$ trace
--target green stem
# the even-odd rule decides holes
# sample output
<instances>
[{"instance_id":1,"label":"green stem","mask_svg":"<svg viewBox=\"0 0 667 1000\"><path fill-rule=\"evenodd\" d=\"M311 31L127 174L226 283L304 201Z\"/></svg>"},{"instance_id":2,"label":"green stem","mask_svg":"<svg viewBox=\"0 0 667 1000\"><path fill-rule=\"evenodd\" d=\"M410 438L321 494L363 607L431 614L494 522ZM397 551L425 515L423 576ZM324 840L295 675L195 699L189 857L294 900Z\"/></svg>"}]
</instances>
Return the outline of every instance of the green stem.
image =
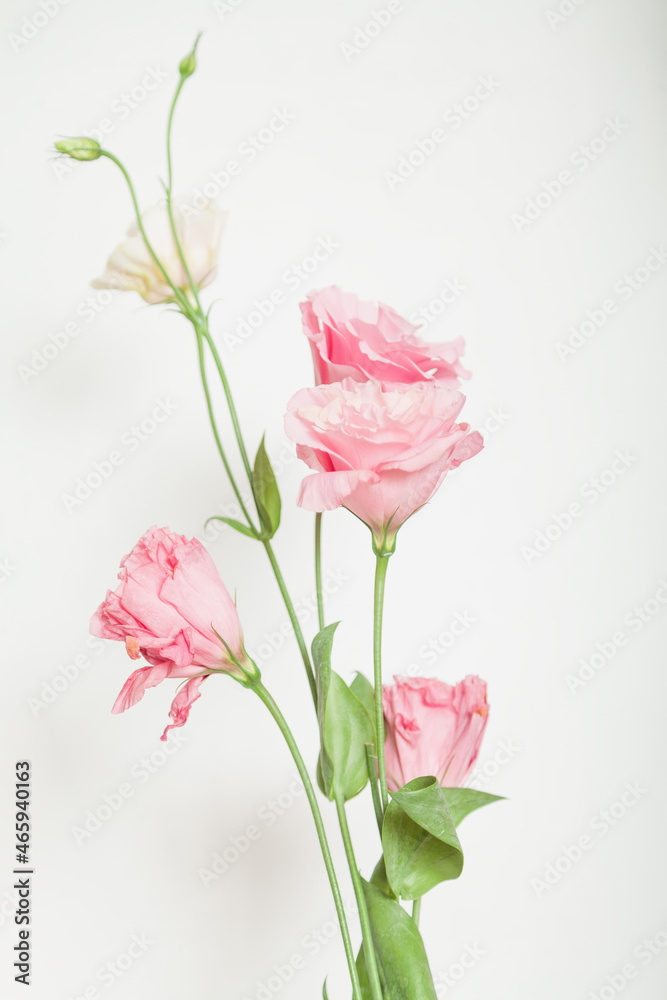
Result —
<instances>
[{"instance_id":1,"label":"green stem","mask_svg":"<svg viewBox=\"0 0 667 1000\"><path fill-rule=\"evenodd\" d=\"M311 809L340 924L348 966L353 988L354 1000L361 1000L361 989L342 899L324 825L315 792L308 771L289 726L273 698L258 678L257 680L249 682L250 689L255 691L273 717L281 731L290 750L302 781Z\"/></svg>"},{"instance_id":2,"label":"green stem","mask_svg":"<svg viewBox=\"0 0 667 1000\"><path fill-rule=\"evenodd\" d=\"M325 626L322 581L321 550L321 537L322 513L316 513L315 518L315 572L318 615L318 623L320 632Z\"/></svg>"},{"instance_id":3,"label":"green stem","mask_svg":"<svg viewBox=\"0 0 667 1000\"><path fill-rule=\"evenodd\" d=\"M377 960L368 910L363 887L356 861L346 815L344 799L338 794L335 800L341 832L354 889L360 919L363 941L363 947L371 994L373 1000L383 1000L383 994L378 971Z\"/></svg>"},{"instance_id":4,"label":"green stem","mask_svg":"<svg viewBox=\"0 0 667 1000\"><path fill-rule=\"evenodd\" d=\"M317 691L315 678L307 646L292 602L274 552L269 540L264 539L263 543L269 559L289 616L301 654L308 679L314 703L317 707Z\"/></svg>"},{"instance_id":5,"label":"green stem","mask_svg":"<svg viewBox=\"0 0 667 1000\"><path fill-rule=\"evenodd\" d=\"M204 313L199 298L198 289L192 277L178 234L173 214L172 199L172 170L171 147L171 135L172 123L176 105L186 78L181 75L171 106L168 119L166 141L166 151L168 178L166 188L167 210L175 245L195 301L197 312L200 318L204 320Z\"/></svg>"},{"instance_id":6,"label":"green stem","mask_svg":"<svg viewBox=\"0 0 667 1000\"><path fill-rule=\"evenodd\" d=\"M382 664L381 660L382 640L382 627L385 581L389 556L376 555L376 566L374 596L374 625L373 634L375 699L378 769L382 807L385 812L388 805L388 799L385 756L385 734L382 689Z\"/></svg>"},{"instance_id":7,"label":"green stem","mask_svg":"<svg viewBox=\"0 0 667 1000\"><path fill-rule=\"evenodd\" d=\"M418 928L419 922L421 909L422 899L424 897L420 897L413 900L412 916L413 920Z\"/></svg>"},{"instance_id":8,"label":"green stem","mask_svg":"<svg viewBox=\"0 0 667 1000\"><path fill-rule=\"evenodd\" d=\"M132 200L139 231L150 254L163 276L167 284L172 288L175 298L185 315L194 322L194 317L190 304L182 291L176 287L155 252L148 238L144 228L134 187L128 172L120 160L113 154L105 150L101 150L100 155L105 157L111 161L119 168L127 183Z\"/></svg>"},{"instance_id":9,"label":"green stem","mask_svg":"<svg viewBox=\"0 0 667 1000\"><path fill-rule=\"evenodd\" d=\"M252 486L253 476L236 409L228 380L217 349L208 329L208 324L202 324L202 333L206 340L214 360L222 384L239 449L249 482Z\"/></svg>"},{"instance_id":10,"label":"green stem","mask_svg":"<svg viewBox=\"0 0 667 1000\"><path fill-rule=\"evenodd\" d=\"M217 428L206 371L202 336L196 323L195 330L197 337L197 341L199 364L202 383L204 390L209 418L218 450L228 477L242 511L250 527L256 530L250 517L231 469Z\"/></svg>"},{"instance_id":11,"label":"green stem","mask_svg":"<svg viewBox=\"0 0 667 1000\"><path fill-rule=\"evenodd\" d=\"M382 838L383 818L383 812L378 785L377 755L373 744L366 744L365 749L366 749L367 765L373 803L380 836Z\"/></svg>"}]
</instances>

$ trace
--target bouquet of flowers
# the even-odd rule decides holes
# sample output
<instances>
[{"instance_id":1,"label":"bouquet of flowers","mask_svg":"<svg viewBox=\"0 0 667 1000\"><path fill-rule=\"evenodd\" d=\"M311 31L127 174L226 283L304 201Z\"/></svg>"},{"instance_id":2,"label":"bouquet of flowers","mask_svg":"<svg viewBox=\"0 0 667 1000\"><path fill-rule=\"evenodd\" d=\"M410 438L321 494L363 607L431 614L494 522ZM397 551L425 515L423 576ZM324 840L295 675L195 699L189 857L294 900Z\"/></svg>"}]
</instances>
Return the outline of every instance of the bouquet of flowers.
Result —
<instances>
[{"instance_id":1,"label":"bouquet of flowers","mask_svg":"<svg viewBox=\"0 0 667 1000\"><path fill-rule=\"evenodd\" d=\"M217 450L241 511L240 519L216 518L264 549L289 615L313 703L312 723L319 731L320 753L310 773L289 726L246 648L236 606L204 545L165 528L151 527L121 562L118 587L108 593L90 621L93 635L122 642L130 659L143 662L129 675L112 709L117 714L137 705L149 688L175 679L177 686L163 740L171 728L183 726L212 677L232 679L256 696L270 713L287 744L304 785L338 917L354 1000L435 1000L435 986L419 928L421 898L441 882L460 877L464 863L458 826L470 812L499 798L463 785L478 754L488 715L485 682L471 675L452 686L434 678L402 677L383 685L382 634L385 579L401 526L434 497L448 473L481 451L482 436L458 419L465 400L459 383L470 376L461 363L462 340L435 344L420 340L415 326L384 304L362 301L334 286L310 293L301 305L302 323L314 363L315 385L301 389L288 401L284 427L310 472L303 480L296 503L315 515L314 557L320 630L308 644L271 542L281 524L281 497L263 439L251 463L227 374L213 338L201 292L212 279L225 216L214 203L192 205L172 194L171 133L175 108L184 85L196 70L196 45L183 60L167 124L167 173L164 202L142 213L126 166L111 152L87 136L57 141L59 152L82 162L108 158L124 176L134 208L135 221L94 286L135 291L149 304L174 306L192 326L207 410ZM342 506L368 526L375 564L372 672L358 672L350 682L333 669L336 623L325 623L321 563L322 515ZM320 805L333 802L355 896L362 936L361 948L353 945ZM379 860L373 871L361 876L346 814L346 802L366 792L370 822L377 824ZM243 470L240 482L215 416L211 364L221 385Z\"/></svg>"}]
</instances>

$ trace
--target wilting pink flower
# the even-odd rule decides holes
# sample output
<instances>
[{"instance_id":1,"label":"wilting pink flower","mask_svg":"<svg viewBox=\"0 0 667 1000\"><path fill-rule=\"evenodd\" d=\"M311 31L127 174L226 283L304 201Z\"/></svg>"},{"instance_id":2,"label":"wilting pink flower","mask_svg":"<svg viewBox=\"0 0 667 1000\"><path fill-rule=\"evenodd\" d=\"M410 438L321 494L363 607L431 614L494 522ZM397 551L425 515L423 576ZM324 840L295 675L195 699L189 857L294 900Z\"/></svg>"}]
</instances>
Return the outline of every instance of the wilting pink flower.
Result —
<instances>
[{"instance_id":1,"label":"wilting pink flower","mask_svg":"<svg viewBox=\"0 0 667 1000\"><path fill-rule=\"evenodd\" d=\"M310 341L317 383L332 383L349 377L359 381L375 380L407 384L424 381L442 385L456 385L459 378L468 378L469 374L459 361L465 347L462 337L448 343L426 343L415 335L419 329L383 303L359 300L356 295L342 292L336 285L311 293L301 305L304 332Z\"/></svg>"},{"instance_id":2,"label":"wilting pink flower","mask_svg":"<svg viewBox=\"0 0 667 1000\"><path fill-rule=\"evenodd\" d=\"M435 678L394 677L394 684L383 687L383 704L386 730L385 753L388 787L395 792L415 777L435 775L443 787L461 787L477 757L488 717L485 682L478 677L470 675L453 687Z\"/></svg>"},{"instance_id":3,"label":"wilting pink flower","mask_svg":"<svg viewBox=\"0 0 667 1000\"><path fill-rule=\"evenodd\" d=\"M141 700L147 688L154 687L166 678L183 678L188 680L174 698L170 713L172 724L165 729L162 739L166 739L167 730L186 723L191 705L199 698L201 682L213 671L238 671L220 636L241 664L248 662L243 645L243 634L235 606L211 558L198 540L189 540L166 529L154 527L148 530L122 562L118 576L121 581L115 592L108 591L105 599L91 619L90 630L94 636L124 641L129 657L136 660L142 655L149 664L134 671L124 685L112 709L113 713L121 713Z\"/></svg>"},{"instance_id":4,"label":"wilting pink flower","mask_svg":"<svg viewBox=\"0 0 667 1000\"><path fill-rule=\"evenodd\" d=\"M104 274L92 282L93 287L137 291L148 303L155 304L173 299L174 293L147 248L135 222L128 231L127 237L113 252L108 260ZM180 244L193 280L198 289L212 282L220 240L227 215L211 203L195 209L182 199L172 201L172 210ZM144 230L158 258L175 286L180 289L189 289L189 282L176 247L166 206L158 205L147 210L142 216Z\"/></svg>"},{"instance_id":5,"label":"wilting pink flower","mask_svg":"<svg viewBox=\"0 0 667 1000\"><path fill-rule=\"evenodd\" d=\"M297 503L306 509L319 512L344 506L368 525L378 540L392 535L409 516L431 498L449 471L479 452L483 446L481 435L471 431L468 424L455 422L466 397L453 388L422 383L411 385L384 385L376 381L362 383L347 379L342 382L300 390L289 402L285 423L286 433L297 445L297 454L315 473L302 481Z\"/></svg>"}]
</instances>

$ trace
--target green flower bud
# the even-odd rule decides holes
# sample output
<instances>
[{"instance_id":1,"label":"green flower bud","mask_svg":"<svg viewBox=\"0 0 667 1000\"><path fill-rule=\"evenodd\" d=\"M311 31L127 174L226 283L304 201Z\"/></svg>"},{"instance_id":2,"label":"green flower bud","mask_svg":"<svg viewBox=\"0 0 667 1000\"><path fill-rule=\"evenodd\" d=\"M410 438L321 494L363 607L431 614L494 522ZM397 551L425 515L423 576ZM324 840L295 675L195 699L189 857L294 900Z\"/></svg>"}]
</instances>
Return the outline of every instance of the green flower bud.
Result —
<instances>
[{"instance_id":1,"label":"green flower bud","mask_svg":"<svg viewBox=\"0 0 667 1000\"><path fill-rule=\"evenodd\" d=\"M60 152L80 161L96 160L102 155L101 146L96 140L86 137L77 137L58 141L54 144L56 149Z\"/></svg>"},{"instance_id":2,"label":"green flower bud","mask_svg":"<svg viewBox=\"0 0 667 1000\"><path fill-rule=\"evenodd\" d=\"M192 75L196 69L196 51L201 32L196 39L191 52L181 61L179 68L180 73L182 78L185 79Z\"/></svg>"}]
</instances>

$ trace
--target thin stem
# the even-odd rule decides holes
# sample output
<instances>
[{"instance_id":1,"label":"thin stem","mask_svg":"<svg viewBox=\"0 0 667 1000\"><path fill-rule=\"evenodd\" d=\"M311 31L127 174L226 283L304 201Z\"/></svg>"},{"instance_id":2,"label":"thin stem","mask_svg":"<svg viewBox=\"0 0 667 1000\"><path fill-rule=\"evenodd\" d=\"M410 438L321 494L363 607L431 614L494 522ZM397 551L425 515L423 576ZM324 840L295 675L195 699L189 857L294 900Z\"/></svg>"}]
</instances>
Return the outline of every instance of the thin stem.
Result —
<instances>
[{"instance_id":1,"label":"thin stem","mask_svg":"<svg viewBox=\"0 0 667 1000\"><path fill-rule=\"evenodd\" d=\"M383 1000L383 994L379 974L369 915L363 887L356 861L346 815L344 799L338 794L335 799L339 822L358 908L362 932L364 953L372 1000Z\"/></svg>"},{"instance_id":2,"label":"thin stem","mask_svg":"<svg viewBox=\"0 0 667 1000\"><path fill-rule=\"evenodd\" d=\"M366 744L365 749L366 749L367 765L374 809L380 835L382 837L383 819L383 812L378 785L377 760L374 744Z\"/></svg>"},{"instance_id":3,"label":"thin stem","mask_svg":"<svg viewBox=\"0 0 667 1000\"><path fill-rule=\"evenodd\" d=\"M413 920L418 927L420 918L422 899L424 897L420 897L413 900L412 916Z\"/></svg>"},{"instance_id":4,"label":"thin stem","mask_svg":"<svg viewBox=\"0 0 667 1000\"><path fill-rule=\"evenodd\" d=\"M248 685L254 690L270 712L281 731L290 750L304 786L311 809L340 924L348 966L353 988L354 1000L361 1000L361 989L342 898L317 798L308 771L289 726L273 698L263 685L260 680L255 680Z\"/></svg>"},{"instance_id":5,"label":"thin stem","mask_svg":"<svg viewBox=\"0 0 667 1000\"><path fill-rule=\"evenodd\" d=\"M273 549L269 540L264 538L263 543L274 573L292 625L306 671L314 703L317 705L317 691L315 678L307 646L293 605Z\"/></svg>"},{"instance_id":6,"label":"thin stem","mask_svg":"<svg viewBox=\"0 0 667 1000\"><path fill-rule=\"evenodd\" d=\"M381 660L382 640L382 627L385 581L389 557L378 555L376 559L376 567L374 597L374 623L373 636L374 658L374 675L376 722L378 766L381 800L384 812L388 805L388 797L385 758L385 734L382 689L382 664Z\"/></svg>"},{"instance_id":7,"label":"thin stem","mask_svg":"<svg viewBox=\"0 0 667 1000\"><path fill-rule=\"evenodd\" d=\"M207 322L202 328L202 333L208 344L219 374L225 395L237 442L249 482L253 484L253 476L246 448L244 442L236 409L228 380L217 349L208 329Z\"/></svg>"},{"instance_id":8,"label":"thin stem","mask_svg":"<svg viewBox=\"0 0 667 1000\"><path fill-rule=\"evenodd\" d=\"M171 135L172 123L176 105L186 78L181 75L171 106L168 119L166 139L166 151L168 178L166 188L167 209L175 245L194 298L199 316L204 319L204 315L199 298L197 286L193 280L178 234L173 214L172 199L172 170L171 147Z\"/></svg>"},{"instance_id":9,"label":"thin stem","mask_svg":"<svg viewBox=\"0 0 667 1000\"><path fill-rule=\"evenodd\" d=\"M255 528L245 505L225 453L216 423L206 371L202 336L195 323L195 331L197 335L197 341L199 364L202 383L204 389L209 417L217 447L226 472L242 511L250 527Z\"/></svg>"},{"instance_id":10,"label":"thin stem","mask_svg":"<svg viewBox=\"0 0 667 1000\"><path fill-rule=\"evenodd\" d=\"M315 572L318 615L318 623L320 632L325 626L322 581L321 550L321 537L322 513L316 513L315 518Z\"/></svg>"},{"instance_id":11,"label":"thin stem","mask_svg":"<svg viewBox=\"0 0 667 1000\"><path fill-rule=\"evenodd\" d=\"M127 183L132 200L139 231L150 254L163 276L166 282L173 291L175 298L185 315L194 322L194 318L190 304L182 291L176 287L154 250L148 238L144 228L134 187L128 172L120 160L114 154L102 149L99 154L110 160L119 168Z\"/></svg>"}]
</instances>

